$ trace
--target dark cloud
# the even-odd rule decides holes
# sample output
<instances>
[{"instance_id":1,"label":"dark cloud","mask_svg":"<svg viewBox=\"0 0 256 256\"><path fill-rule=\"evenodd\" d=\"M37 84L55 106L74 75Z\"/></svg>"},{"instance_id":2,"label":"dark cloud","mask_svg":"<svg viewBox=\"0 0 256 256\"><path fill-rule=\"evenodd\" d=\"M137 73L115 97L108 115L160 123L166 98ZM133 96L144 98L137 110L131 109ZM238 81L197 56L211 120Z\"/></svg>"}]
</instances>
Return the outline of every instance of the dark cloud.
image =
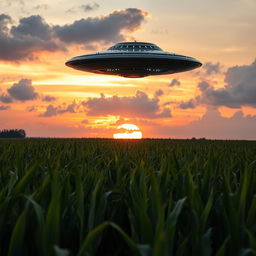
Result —
<instances>
[{"instance_id":1,"label":"dark cloud","mask_svg":"<svg viewBox=\"0 0 256 256\"><path fill-rule=\"evenodd\" d=\"M232 67L227 70L225 77L225 82L227 83L225 87L220 89L215 89L211 86L204 90L200 101L205 104L209 105L220 106L225 106L233 108L239 108L246 105L252 107L256 107L256 62L254 62L250 65Z\"/></svg>"},{"instance_id":2,"label":"dark cloud","mask_svg":"<svg viewBox=\"0 0 256 256\"><path fill-rule=\"evenodd\" d=\"M32 85L32 81L28 79L21 79L18 83L14 83L13 86L8 89L8 93L13 99L21 101L33 100L37 98L38 97L38 93L35 92L35 88Z\"/></svg>"},{"instance_id":3,"label":"dark cloud","mask_svg":"<svg viewBox=\"0 0 256 256\"><path fill-rule=\"evenodd\" d=\"M0 111L9 109L10 107L11 106L1 105L0 106Z\"/></svg>"},{"instance_id":4,"label":"dark cloud","mask_svg":"<svg viewBox=\"0 0 256 256\"><path fill-rule=\"evenodd\" d=\"M0 95L0 102L5 103L11 103L13 100L11 96L7 94L3 93L4 94Z\"/></svg>"},{"instance_id":5,"label":"dark cloud","mask_svg":"<svg viewBox=\"0 0 256 256\"><path fill-rule=\"evenodd\" d=\"M57 107L52 106L54 105L48 105L48 106L45 112L39 115L39 116L44 117L49 117L54 116L58 114L59 108Z\"/></svg>"},{"instance_id":6,"label":"dark cloud","mask_svg":"<svg viewBox=\"0 0 256 256\"><path fill-rule=\"evenodd\" d=\"M15 100L22 101L26 101L39 99L45 102L51 102L56 100L56 98L52 96L48 95L44 96L45 95L40 95L36 92L34 87L32 85L32 80L28 79L22 79L15 83L11 86L11 87L7 89L7 92L3 92L0 96L0 102L5 103L11 103L15 101Z\"/></svg>"},{"instance_id":7,"label":"dark cloud","mask_svg":"<svg viewBox=\"0 0 256 256\"><path fill-rule=\"evenodd\" d=\"M19 22L18 26L12 26L10 32L13 36L17 38L28 37L37 38L45 40L48 40L52 38L52 31L50 26L45 22L41 16L37 15L34 15L29 17L20 19Z\"/></svg>"},{"instance_id":8,"label":"dark cloud","mask_svg":"<svg viewBox=\"0 0 256 256\"><path fill-rule=\"evenodd\" d=\"M115 11L110 14L109 15L95 18L80 19L71 24L63 25L65 26L55 26L54 29L59 39L66 43L86 44L96 42L111 43L124 40L126 36L122 35L123 31L130 32L137 30L145 19L146 13L139 9L135 8L127 8L129 9Z\"/></svg>"},{"instance_id":9,"label":"dark cloud","mask_svg":"<svg viewBox=\"0 0 256 256\"><path fill-rule=\"evenodd\" d=\"M210 84L209 83L205 81L201 81L200 83L199 81L198 87L201 91L205 91L206 89L210 88Z\"/></svg>"},{"instance_id":10,"label":"dark cloud","mask_svg":"<svg viewBox=\"0 0 256 256\"><path fill-rule=\"evenodd\" d=\"M48 106L45 112L39 115L39 116L44 117L49 117L58 115L66 113L76 113L77 104L74 101L73 103L68 105L69 106L53 106L52 104L48 105Z\"/></svg>"},{"instance_id":11,"label":"dark cloud","mask_svg":"<svg viewBox=\"0 0 256 256\"><path fill-rule=\"evenodd\" d=\"M2 14L0 17L0 59L3 60L16 61L30 59L34 59L34 53L41 51L50 51L63 50L63 47L55 42L53 38L53 33L51 27L38 15L20 19L18 26L11 26L11 19L9 15Z\"/></svg>"},{"instance_id":12,"label":"dark cloud","mask_svg":"<svg viewBox=\"0 0 256 256\"><path fill-rule=\"evenodd\" d=\"M256 107L256 61L251 64L252 65L237 66L229 68L225 74L225 80L226 84L223 88L215 89L210 83L205 81L201 81L198 86L202 94L198 96L184 104L188 109L190 105L193 109L196 105L203 104L213 106L224 106L232 108L240 108L244 106ZM179 104L182 105L183 103ZM191 104L188 103L191 102Z\"/></svg>"},{"instance_id":13,"label":"dark cloud","mask_svg":"<svg viewBox=\"0 0 256 256\"><path fill-rule=\"evenodd\" d=\"M8 33L8 29L7 25L12 21L10 16L5 14L0 14L0 35L3 34L4 34Z\"/></svg>"},{"instance_id":14,"label":"dark cloud","mask_svg":"<svg viewBox=\"0 0 256 256\"><path fill-rule=\"evenodd\" d=\"M169 85L169 87L180 86L181 82L177 79L174 78L174 80L173 78Z\"/></svg>"},{"instance_id":15,"label":"dark cloud","mask_svg":"<svg viewBox=\"0 0 256 256\"><path fill-rule=\"evenodd\" d=\"M14 61L29 60L35 58L37 53L43 51L53 52L66 50L66 44L80 44L85 46L87 44L92 45L96 43L104 43L106 44L124 40L126 39L124 33L131 33L139 28L146 17L147 13L137 8L127 8L129 9L114 11L108 15L94 18L81 19L73 22L72 24L67 24L62 26L58 25L49 25L40 15L34 15L20 19L18 25L12 25L11 17L5 14L0 14L0 60ZM81 8L87 9L94 8L98 5L96 3L91 5L85 5Z\"/></svg>"},{"instance_id":16,"label":"dark cloud","mask_svg":"<svg viewBox=\"0 0 256 256\"><path fill-rule=\"evenodd\" d=\"M137 91L135 96L126 96L124 97L114 96L110 98L107 98L102 94L100 98L90 98L82 103L88 109L87 115L92 116L97 116L116 115L126 117L140 117L153 119L154 118L167 118L171 117L171 113L170 109L166 108L161 109L159 103L159 99L155 97L150 99L147 94L141 91Z\"/></svg>"},{"instance_id":17,"label":"dark cloud","mask_svg":"<svg viewBox=\"0 0 256 256\"><path fill-rule=\"evenodd\" d=\"M178 107L182 109L192 109L196 107L196 103L192 100L191 100L184 102L180 103Z\"/></svg>"},{"instance_id":18,"label":"dark cloud","mask_svg":"<svg viewBox=\"0 0 256 256\"><path fill-rule=\"evenodd\" d=\"M154 95L155 97L159 97L163 95L164 94L163 90L159 89L160 90L155 91Z\"/></svg>"},{"instance_id":19,"label":"dark cloud","mask_svg":"<svg viewBox=\"0 0 256 256\"><path fill-rule=\"evenodd\" d=\"M99 8L100 6L98 3L94 2L94 3L83 5L80 6L81 9L85 12L91 11Z\"/></svg>"},{"instance_id":20,"label":"dark cloud","mask_svg":"<svg viewBox=\"0 0 256 256\"><path fill-rule=\"evenodd\" d=\"M221 66L219 62L214 64L215 63L210 62L206 62L203 66L203 68L205 71L206 75L216 74L221 72Z\"/></svg>"},{"instance_id":21,"label":"dark cloud","mask_svg":"<svg viewBox=\"0 0 256 256\"><path fill-rule=\"evenodd\" d=\"M48 95L42 97L42 101L47 102L51 102L56 100L56 97Z\"/></svg>"}]
</instances>

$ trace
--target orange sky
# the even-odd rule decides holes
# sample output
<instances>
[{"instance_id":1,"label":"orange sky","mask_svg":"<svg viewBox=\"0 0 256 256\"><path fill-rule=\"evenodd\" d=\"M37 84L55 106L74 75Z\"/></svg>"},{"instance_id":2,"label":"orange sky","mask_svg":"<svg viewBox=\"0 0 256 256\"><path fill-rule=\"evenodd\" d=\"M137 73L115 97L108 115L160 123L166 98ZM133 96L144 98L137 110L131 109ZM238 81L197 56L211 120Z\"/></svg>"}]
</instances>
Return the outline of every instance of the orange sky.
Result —
<instances>
[{"instance_id":1,"label":"orange sky","mask_svg":"<svg viewBox=\"0 0 256 256\"><path fill-rule=\"evenodd\" d=\"M28 136L35 137L111 137L121 123L135 123L143 133L143 137L185 138L198 137L229 139L256 139L256 134L252 128L256 126L256 64L255 60L256 40L255 30L256 26L256 2L252 0L216 1L204 0L187 1L183 0L172 3L166 0L153 1L149 0L129 1L129 6L123 1L114 0L90 2L78 1L74 3L64 1L53 3L47 0L41 0L34 4L29 1L4 1L0 3L1 12L0 17L0 99L0 129L9 128L24 128ZM90 74L70 69L64 65L65 61L75 56L105 49L119 41L135 40L155 43L167 51L195 57L204 64L200 69L184 73L136 79Z\"/></svg>"}]
</instances>

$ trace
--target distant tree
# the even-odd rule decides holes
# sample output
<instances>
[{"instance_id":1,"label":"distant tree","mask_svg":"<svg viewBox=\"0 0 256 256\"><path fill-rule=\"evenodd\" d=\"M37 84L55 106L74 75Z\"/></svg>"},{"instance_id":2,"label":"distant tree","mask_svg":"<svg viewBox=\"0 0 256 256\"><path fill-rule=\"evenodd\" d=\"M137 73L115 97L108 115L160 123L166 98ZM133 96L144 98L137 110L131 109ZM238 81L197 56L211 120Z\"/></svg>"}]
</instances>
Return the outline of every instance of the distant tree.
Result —
<instances>
[{"instance_id":1,"label":"distant tree","mask_svg":"<svg viewBox=\"0 0 256 256\"><path fill-rule=\"evenodd\" d=\"M25 130L21 129L13 129L7 130L9 129L3 129L5 130L0 130L0 138L24 138L26 137L26 133Z\"/></svg>"}]
</instances>

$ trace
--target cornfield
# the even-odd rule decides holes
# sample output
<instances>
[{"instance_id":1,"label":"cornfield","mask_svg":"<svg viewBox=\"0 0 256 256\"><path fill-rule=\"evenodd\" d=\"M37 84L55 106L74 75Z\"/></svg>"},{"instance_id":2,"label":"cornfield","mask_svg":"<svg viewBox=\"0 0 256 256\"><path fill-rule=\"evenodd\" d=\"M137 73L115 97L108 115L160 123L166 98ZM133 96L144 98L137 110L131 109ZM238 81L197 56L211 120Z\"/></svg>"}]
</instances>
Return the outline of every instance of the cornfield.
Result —
<instances>
[{"instance_id":1,"label":"cornfield","mask_svg":"<svg viewBox=\"0 0 256 256\"><path fill-rule=\"evenodd\" d=\"M178 140L143 140L77 139L4 139L0 141L0 255L36 255L43 256L54 255L58 256L111 255L169 256L194 255L256 255L256 142L244 141Z\"/></svg>"}]
</instances>

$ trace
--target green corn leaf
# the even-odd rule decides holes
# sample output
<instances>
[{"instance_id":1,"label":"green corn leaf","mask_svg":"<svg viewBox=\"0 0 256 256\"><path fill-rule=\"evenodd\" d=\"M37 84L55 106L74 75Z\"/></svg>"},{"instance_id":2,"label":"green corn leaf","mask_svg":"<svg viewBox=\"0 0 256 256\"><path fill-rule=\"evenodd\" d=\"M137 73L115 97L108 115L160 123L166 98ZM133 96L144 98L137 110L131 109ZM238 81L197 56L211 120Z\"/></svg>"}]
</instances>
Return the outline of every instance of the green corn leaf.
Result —
<instances>
[{"instance_id":1,"label":"green corn leaf","mask_svg":"<svg viewBox=\"0 0 256 256\"><path fill-rule=\"evenodd\" d=\"M130 249L132 253L132 255L137 256L137 255L141 255L140 252L140 251L137 244L122 230L119 226L112 222L110 222L109 225L117 231L122 237Z\"/></svg>"},{"instance_id":2,"label":"green corn leaf","mask_svg":"<svg viewBox=\"0 0 256 256\"><path fill-rule=\"evenodd\" d=\"M174 207L174 208L168 218L167 222L171 224L174 228L175 227L179 216L184 205L186 200L186 197L185 197L181 199L177 201L177 202Z\"/></svg>"},{"instance_id":3,"label":"green corn leaf","mask_svg":"<svg viewBox=\"0 0 256 256\"><path fill-rule=\"evenodd\" d=\"M54 250L55 256L69 256L70 254L68 250L57 247L59 246L54 246Z\"/></svg>"},{"instance_id":4,"label":"green corn leaf","mask_svg":"<svg viewBox=\"0 0 256 256\"><path fill-rule=\"evenodd\" d=\"M186 255L186 251L188 242L190 237L189 236L185 238L179 246L176 253L176 256L181 256Z\"/></svg>"},{"instance_id":5,"label":"green corn leaf","mask_svg":"<svg viewBox=\"0 0 256 256\"><path fill-rule=\"evenodd\" d=\"M229 235L224 241L220 248L218 250L216 254L216 256L223 256L227 255L226 252L226 248L228 241L229 243L230 237Z\"/></svg>"},{"instance_id":6,"label":"green corn leaf","mask_svg":"<svg viewBox=\"0 0 256 256\"><path fill-rule=\"evenodd\" d=\"M255 222L256 214L256 196L253 196L253 197L250 209L249 210L246 223L247 223L248 226L252 226Z\"/></svg>"},{"instance_id":7,"label":"green corn leaf","mask_svg":"<svg viewBox=\"0 0 256 256\"><path fill-rule=\"evenodd\" d=\"M49 255L52 254L52 251L54 244L58 244L59 239L60 225L60 195L61 193L59 189L53 196L51 201L47 212L46 219L44 227L44 233L46 255L47 254Z\"/></svg>"},{"instance_id":8,"label":"green corn leaf","mask_svg":"<svg viewBox=\"0 0 256 256\"><path fill-rule=\"evenodd\" d=\"M23 192L24 190L31 181L31 179L34 174L37 170L37 163L34 163L26 172L25 174L21 179L16 185L13 191L14 194L17 195Z\"/></svg>"},{"instance_id":9,"label":"green corn leaf","mask_svg":"<svg viewBox=\"0 0 256 256\"><path fill-rule=\"evenodd\" d=\"M211 192L206 205L203 211L201 218L201 222L203 227L205 226L210 212L213 204L213 193L211 190Z\"/></svg>"},{"instance_id":10,"label":"green corn leaf","mask_svg":"<svg viewBox=\"0 0 256 256\"><path fill-rule=\"evenodd\" d=\"M38 224L40 229L42 229L44 226L44 213L42 207L34 200L32 196L25 196L25 197L32 205L36 214Z\"/></svg>"},{"instance_id":11,"label":"green corn leaf","mask_svg":"<svg viewBox=\"0 0 256 256\"><path fill-rule=\"evenodd\" d=\"M21 214L17 220L17 221L12 232L10 244L8 252L8 256L15 256L24 254L23 247L23 243L25 234L26 220L27 210L25 209Z\"/></svg>"},{"instance_id":12,"label":"green corn leaf","mask_svg":"<svg viewBox=\"0 0 256 256\"><path fill-rule=\"evenodd\" d=\"M245 227L245 230L247 234L248 235L250 248L252 248L256 253L256 239L255 235L251 234L253 233L251 232L247 229Z\"/></svg>"},{"instance_id":13,"label":"green corn leaf","mask_svg":"<svg viewBox=\"0 0 256 256\"><path fill-rule=\"evenodd\" d=\"M208 256L210 256L212 252L211 243L211 236L212 228L209 228L206 233L202 236L201 241L201 255Z\"/></svg>"},{"instance_id":14,"label":"green corn leaf","mask_svg":"<svg viewBox=\"0 0 256 256\"><path fill-rule=\"evenodd\" d=\"M240 256L255 256L256 254L256 252L250 248L246 248L242 249L239 255Z\"/></svg>"}]
</instances>

